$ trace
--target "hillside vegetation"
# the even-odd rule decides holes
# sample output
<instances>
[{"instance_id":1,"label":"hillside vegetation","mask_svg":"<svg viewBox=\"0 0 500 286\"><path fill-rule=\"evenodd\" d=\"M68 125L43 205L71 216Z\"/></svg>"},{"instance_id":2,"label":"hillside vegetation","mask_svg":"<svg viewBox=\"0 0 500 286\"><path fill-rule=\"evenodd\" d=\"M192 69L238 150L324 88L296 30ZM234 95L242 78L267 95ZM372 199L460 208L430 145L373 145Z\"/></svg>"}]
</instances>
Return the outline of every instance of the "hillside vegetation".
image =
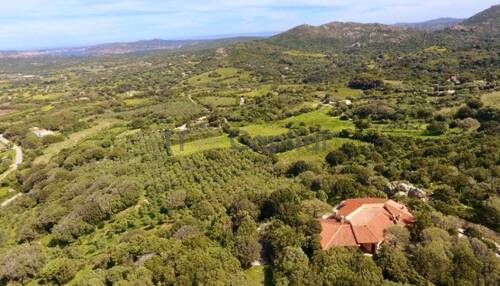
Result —
<instances>
[{"instance_id":1,"label":"hillside vegetation","mask_svg":"<svg viewBox=\"0 0 500 286\"><path fill-rule=\"evenodd\" d=\"M23 149L24 162L0 183L0 285L382 285L386 286L407 285L499 285L500 199L498 191L500 171L500 48L498 5L461 23L440 31L425 31L378 24L332 23L316 27L303 25L268 39L221 42L194 49L80 57L7 58L0 60L0 133ZM392 227L385 233L386 241L372 258L353 248L337 247L321 250L319 219L343 200L358 197L390 198L405 204L418 219L410 228ZM391 183L404 182L423 191L423 197L407 196L390 188ZM0 145L0 174L12 164L13 147Z\"/></svg>"}]
</instances>

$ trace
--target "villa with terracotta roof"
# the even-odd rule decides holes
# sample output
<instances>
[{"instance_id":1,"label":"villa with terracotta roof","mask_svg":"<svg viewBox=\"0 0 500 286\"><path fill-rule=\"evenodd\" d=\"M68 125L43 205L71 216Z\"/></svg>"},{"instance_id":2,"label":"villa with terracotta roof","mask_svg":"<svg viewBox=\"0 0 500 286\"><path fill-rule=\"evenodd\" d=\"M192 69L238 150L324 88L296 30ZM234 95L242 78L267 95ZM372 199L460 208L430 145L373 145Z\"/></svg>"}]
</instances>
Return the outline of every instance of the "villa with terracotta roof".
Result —
<instances>
[{"instance_id":1,"label":"villa with terracotta roof","mask_svg":"<svg viewBox=\"0 0 500 286\"><path fill-rule=\"evenodd\" d=\"M399 225L406 226L415 222L416 218L411 214L405 206L389 199L373 198L358 198L342 201L334 210L334 214L326 218L320 219L321 229L321 247L325 250L333 246L349 246L360 247L364 252L374 253L384 240L384 231L392 225Z\"/></svg>"}]
</instances>

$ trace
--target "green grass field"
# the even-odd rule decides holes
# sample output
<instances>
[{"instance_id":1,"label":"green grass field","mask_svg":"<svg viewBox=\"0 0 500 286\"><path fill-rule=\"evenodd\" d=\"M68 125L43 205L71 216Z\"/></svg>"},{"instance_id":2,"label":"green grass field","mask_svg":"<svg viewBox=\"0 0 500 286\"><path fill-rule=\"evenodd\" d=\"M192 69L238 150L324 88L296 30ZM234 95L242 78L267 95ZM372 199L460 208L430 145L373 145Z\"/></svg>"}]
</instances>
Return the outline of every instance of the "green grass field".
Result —
<instances>
[{"instance_id":1,"label":"green grass field","mask_svg":"<svg viewBox=\"0 0 500 286\"><path fill-rule=\"evenodd\" d=\"M309 108L313 109L317 108L317 106L321 103L318 101L308 101L310 102L305 102L294 105L290 107L290 111L294 112L297 111L298 111L304 108Z\"/></svg>"},{"instance_id":2,"label":"green grass field","mask_svg":"<svg viewBox=\"0 0 500 286\"><path fill-rule=\"evenodd\" d=\"M217 70L211 71L192 77L187 80L187 83L191 85L201 85L206 84L212 82L219 82L228 84L237 82L241 80L246 81L251 79L250 73L234 68L218 68ZM216 77L212 77L213 74L217 74L220 75Z\"/></svg>"},{"instance_id":3,"label":"green grass field","mask_svg":"<svg viewBox=\"0 0 500 286\"><path fill-rule=\"evenodd\" d=\"M246 97L257 97L262 96L268 93L272 90L273 85L269 84L263 84L265 85L261 85L253 89L252 91L244 93L242 94Z\"/></svg>"},{"instance_id":4,"label":"green grass field","mask_svg":"<svg viewBox=\"0 0 500 286\"><path fill-rule=\"evenodd\" d=\"M287 51L283 52L283 54L291 56L301 57L320 58L325 58L325 54L319 53L312 53L303 51L293 50L289 50L291 51Z\"/></svg>"},{"instance_id":5,"label":"green grass field","mask_svg":"<svg viewBox=\"0 0 500 286\"><path fill-rule=\"evenodd\" d=\"M212 107L214 107L235 106L239 104L239 98L233 97L225 97L211 96L207 96L205 97L201 97L197 98L198 101L203 104Z\"/></svg>"},{"instance_id":6,"label":"green grass field","mask_svg":"<svg viewBox=\"0 0 500 286\"><path fill-rule=\"evenodd\" d=\"M317 124L323 128L328 129L332 131L340 131L344 129L354 129L354 124L350 121L344 121L339 119L335 117L328 115L329 108L325 107L320 108L320 109L288 118L281 121L282 125L289 123L299 124L302 122L308 125L313 125Z\"/></svg>"},{"instance_id":7,"label":"green grass field","mask_svg":"<svg viewBox=\"0 0 500 286\"><path fill-rule=\"evenodd\" d=\"M335 86L325 91L319 91L315 93L317 96L322 97L327 96L325 95L332 96L335 98L355 98L361 96L363 93L359 90L358 90L343 86Z\"/></svg>"},{"instance_id":8,"label":"green grass field","mask_svg":"<svg viewBox=\"0 0 500 286\"><path fill-rule=\"evenodd\" d=\"M127 99L123 100L126 106L132 107L137 106L142 106L150 104L152 101L151 99L145 98L129 98L131 99Z\"/></svg>"},{"instance_id":9,"label":"green grass field","mask_svg":"<svg viewBox=\"0 0 500 286\"><path fill-rule=\"evenodd\" d=\"M484 104L485 106L489 106L497 108L500 108L500 91L496 91L496 92L485 94L481 96L481 100Z\"/></svg>"},{"instance_id":10,"label":"green grass field","mask_svg":"<svg viewBox=\"0 0 500 286\"><path fill-rule=\"evenodd\" d=\"M323 162L327 154L332 151L341 147L344 143L362 144L366 144L359 141L354 140L345 138L334 138L329 140L323 141L306 146L295 149L287 152L277 154L278 159L282 162L289 164L299 160L303 160L309 162Z\"/></svg>"},{"instance_id":11,"label":"green grass field","mask_svg":"<svg viewBox=\"0 0 500 286\"><path fill-rule=\"evenodd\" d=\"M411 129L388 128L380 128L379 130L383 133L388 135L399 136L411 137L418 138L423 137L436 138L440 136L428 136L425 130Z\"/></svg>"},{"instance_id":12,"label":"green grass field","mask_svg":"<svg viewBox=\"0 0 500 286\"><path fill-rule=\"evenodd\" d=\"M54 107L55 109L55 106L50 104L43 106L40 110L43 112L47 112L53 109Z\"/></svg>"},{"instance_id":13,"label":"green grass field","mask_svg":"<svg viewBox=\"0 0 500 286\"><path fill-rule=\"evenodd\" d=\"M429 47L425 49L424 48L424 52L430 53L435 52L440 53L444 53L448 51L449 50L445 47L437 46L432 46L430 47Z\"/></svg>"},{"instance_id":14,"label":"green grass field","mask_svg":"<svg viewBox=\"0 0 500 286\"><path fill-rule=\"evenodd\" d=\"M271 122L272 123L255 124L242 127L239 129L246 132L251 136L253 137L256 136L273 136L282 134L288 132L288 129Z\"/></svg>"},{"instance_id":15,"label":"green grass field","mask_svg":"<svg viewBox=\"0 0 500 286\"><path fill-rule=\"evenodd\" d=\"M245 270L245 275L249 283L248 286L260 286L265 285L265 266L255 266Z\"/></svg>"},{"instance_id":16,"label":"green grass field","mask_svg":"<svg viewBox=\"0 0 500 286\"><path fill-rule=\"evenodd\" d=\"M460 129L457 128L448 130L447 134L439 135L429 135L428 131L426 130L427 124L419 123L413 123L406 127L399 127L383 124L372 124L371 128L375 129L385 134L395 136L401 136L417 138L422 139L441 139L445 138L450 135L457 134L461 133Z\"/></svg>"},{"instance_id":17,"label":"green grass field","mask_svg":"<svg viewBox=\"0 0 500 286\"><path fill-rule=\"evenodd\" d=\"M347 87L336 87L338 88L334 88L333 93L334 96L339 97L345 98L348 97L358 97L362 95L363 94L360 90L354 89Z\"/></svg>"},{"instance_id":18,"label":"green grass field","mask_svg":"<svg viewBox=\"0 0 500 286\"><path fill-rule=\"evenodd\" d=\"M31 98L31 99L36 100L55 100L63 96L63 94L53 93L49 94L38 94L32 97Z\"/></svg>"},{"instance_id":19,"label":"green grass field","mask_svg":"<svg viewBox=\"0 0 500 286\"><path fill-rule=\"evenodd\" d=\"M52 157L64 149L74 147L86 138L90 137L98 133L103 130L107 129L120 122L119 120L113 119L106 119L101 121L92 127L72 134L65 140L61 142L55 143L49 146L44 150L44 154L38 157L34 160L34 164L48 163Z\"/></svg>"},{"instance_id":20,"label":"green grass field","mask_svg":"<svg viewBox=\"0 0 500 286\"><path fill-rule=\"evenodd\" d=\"M453 117L456 113L459 108L463 106L461 106L457 106L441 108L437 113L443 115L451 117ZM464 106L466 105L462 105Z\"/></svg>"},{"instance_id":21,"label":"green grass field","mask_svg":"<svg viewBox=\"0 0 500 286\"><path fill-rule=\"evenodd\" d=\"M383 80L384 82L384 84L392 85L393 86L400 87L404 85L405 84L401 81L395 80Z\"/></svg>"},{"instance_id":22,"label":"green grass field","mask_svg":"<svg viewBox=\"0 0 500 286\"><path fill-rule=\"evenodd\" d=\"M197 140L183 144L182 149L180 145L172 145L172 151L175 156L185 156L190 155L195 153L209 150L214 149L223 149L232 147L231 142L229 137L225 135L213 137ZM235 140L233 144L237 144Z\"/></svg>"}]
</instances>

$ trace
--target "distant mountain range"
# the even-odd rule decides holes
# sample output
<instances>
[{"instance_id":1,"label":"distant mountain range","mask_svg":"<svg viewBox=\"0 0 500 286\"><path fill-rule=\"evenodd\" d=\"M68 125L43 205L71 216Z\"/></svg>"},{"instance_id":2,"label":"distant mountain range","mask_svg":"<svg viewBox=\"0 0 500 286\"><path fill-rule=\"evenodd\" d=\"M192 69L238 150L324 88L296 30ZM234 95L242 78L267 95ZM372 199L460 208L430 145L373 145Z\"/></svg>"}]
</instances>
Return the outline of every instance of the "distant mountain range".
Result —
<instances>
[{"instance_id":1,"label":"distant mountain range","mask_svg":"<svg viewBox=\"0 0 500 286\"><path fill-rule=\"evenodd\" d=\"M110 43L84 47L77 47L53 49L36 50L28 51L6 51L0 52L0 58L25 58L41 56L83 56L102 55L121 54L142 51L147 51L165 49L177 49L188 46L194 46L206 42L204 41L172 41L155 39L153 40L148 40L126 43Z\"/></svg>"},{"instance_id":2,"label":"distant mountain range","mask_svg":"<svg viewBox=\"0 0 500 286\"><path fill-rule=\"evenodd\" d=\"M417 50L430 45L439 45L443 43L462 43L477 44L479 40L487 39L491 42L500 42L500 5L496 5L469 18L464 20L445 18L420 23L388 25L374 23L370 24L335 22L318 26L302 25L270 38L267 42L289 48L301 49L317 51L329 51L333 53L365 50L374 53L380 53L386 51L406 51Z\"/></svg>"},{"instance_id":3,"label":"distant mountain range","mask_svg":"<svg viewBox=\"0 0 500 286\"><path fill-rule=\"evenodd\" d=\"M427 21L415 23L399 23L393 24L396 26L421 30L428 31L434 31L443 30L447 28L451 27L464 21L466 19L452 18L437 18L439 19L435 19Z\"/></svg>"},{"instance_id":4,"label":"distant mountain range","mask_svg":"<svg viewBox=\"0 0 500 286\"><path fill-rule=\"evenodd\" d=\"M164 40L160 39L144 40L134 42L110 43L81 47L76 47L52 49L33 50L23 51L0 51L0 59L4 58L28 58L48 56L96 56L115 55L139 52L144 52L160 50L192 50L219 47L237 42L243 42L262 38L258 36L237 36L239 37L220 38L210 39L210 38L195 40Z\"/></svg>"},{"instance_id":5,"label":"distant mountain range","mask_svg":"<svg viewBox=\"0 0 500 286\"><path fill-rule=\"evenodd\" d=\"M464 21L462 24L473 29L476 32L484 33L490 36L496 36L497 39L500 34L500 4L496 5L477 14Z\"/></svg>"},{"instance_id":6,"label":"distant mountain range","mask_svg":"<svg viewBox=\"0 0 500 286\"><path fill-rule=\"evenodd\" d=\"M159 39L122 43L109 43L84 47L52 49L25 51L0 51L0 58L28 58L44 56L102 56L161 50L194 50L220 47L237 42L241 42L270 37L267 41L272 44L301 49L341 51L363 48L378 48L377 51L396 49L411 50L430 43L438 43L444 39L449 40L462 35L464 41L474 41L484 36L496 39L500 32L500 5L495 5L467 19L441 18L418 23L399 23L393 25L334 22L318 26L306 25L301 25L283 33L272 36L275 33L264 33L248 35L233 35L233 37L207 37L195 40L163 40ZM466 32L474 32L473 35L454 34L455 31Z\"/></svg>"},{"instance_id":7,"label":"distant mountain range","mask_svg":"<svg viewBox=\"0 0 500 286\"><path fill-rule=\"evenodd\" d=\"M333 22L319 26L303 25L296 27L284 33L272 37L268 41L273 44L292 48L309 50L324 51L330 51L334 53L342 52L350 50L354 50L370 48L383 49L393 49L404 50L405 46L409 48L421 44L425 42L424 35L420 31L392 25L376 24L349 23L339 22Z\"/></svg>"}]
</instances>

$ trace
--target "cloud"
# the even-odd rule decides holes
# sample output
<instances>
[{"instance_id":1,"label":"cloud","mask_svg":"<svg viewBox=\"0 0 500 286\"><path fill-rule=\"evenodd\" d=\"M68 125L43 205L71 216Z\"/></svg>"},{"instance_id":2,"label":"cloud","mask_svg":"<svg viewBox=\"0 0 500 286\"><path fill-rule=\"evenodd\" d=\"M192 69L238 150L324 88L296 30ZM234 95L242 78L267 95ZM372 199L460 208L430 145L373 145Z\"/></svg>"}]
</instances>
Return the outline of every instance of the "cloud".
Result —
<instances>
[{"instance_id":1,"label":"cloud","mask_svg":"<svg viewBox=\"0 0 500 286\"><path fill-rule=\"evenodd\" d=\"M281 31L302 23L317 24L333 21L347 21L391 23L405 21L418 21L445 16L466 17L494 4L496 0L431 0L366 0L362 1L348 0L256 0L250 1L234 0L57 0L23 0L19 1L5 1L0 6L0 49L21 49L45 47L71 46L113 41L125 41L152 38L187 38L205 35Z\"/></svg>"}]
</instances>

